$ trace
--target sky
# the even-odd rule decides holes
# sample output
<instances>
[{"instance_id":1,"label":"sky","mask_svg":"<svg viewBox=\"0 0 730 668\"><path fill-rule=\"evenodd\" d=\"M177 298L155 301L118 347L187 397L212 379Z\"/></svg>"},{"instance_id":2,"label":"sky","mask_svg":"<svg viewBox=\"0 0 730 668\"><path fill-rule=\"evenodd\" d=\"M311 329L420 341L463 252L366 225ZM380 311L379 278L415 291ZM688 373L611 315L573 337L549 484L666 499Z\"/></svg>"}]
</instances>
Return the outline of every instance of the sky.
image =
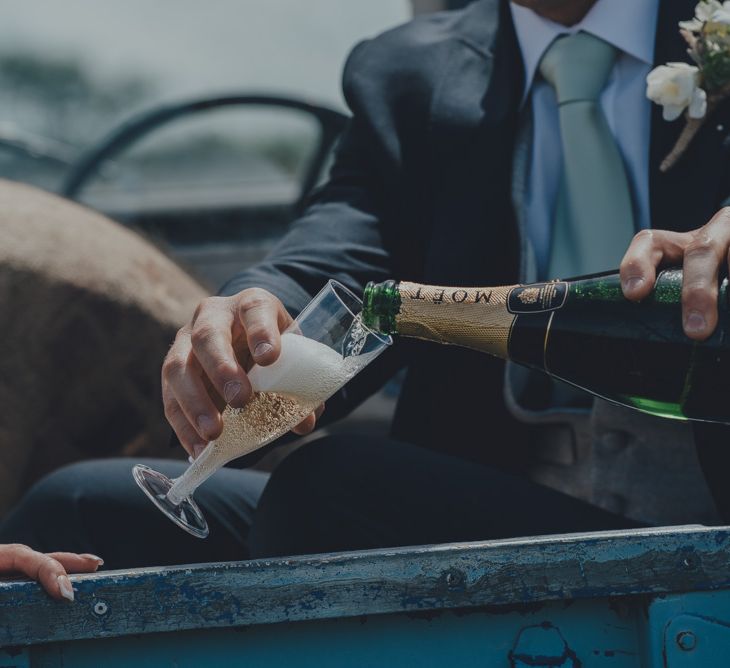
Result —
<instances>
[{"instance_id":1,"label":"sky","mask_svg":"<svg viewBox=\"0 0 730 668\"><path fill-rule=\"evenodd\" d=\"M19 48L49 55L80 58L96 78L141 74L154 82L153 99L146 104L228 91L264 91L294 94L342 108L343 104L339 87L343 60L354 43L408 19L410 12L409 0L0 0L0 49L7 51Z\"/></svg>"}]
</instances>

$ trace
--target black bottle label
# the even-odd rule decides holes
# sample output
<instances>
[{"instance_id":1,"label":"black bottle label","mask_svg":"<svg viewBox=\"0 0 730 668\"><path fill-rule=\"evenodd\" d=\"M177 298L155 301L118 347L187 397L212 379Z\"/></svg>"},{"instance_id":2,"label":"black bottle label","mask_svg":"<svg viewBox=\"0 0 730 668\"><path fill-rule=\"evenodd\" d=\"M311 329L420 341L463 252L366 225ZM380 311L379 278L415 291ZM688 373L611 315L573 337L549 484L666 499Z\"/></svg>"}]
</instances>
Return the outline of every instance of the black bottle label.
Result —
<instances>
[{"instance_id":1,"label":"black bottle label","mask_svg":"<svg viewBox=\"0 0 730 668\"><path fill-rule=\"evenodd\" d=\"M527 314L553 311L560 308L565 304L568 292L568 284L564 282L550 282L516 287L510 291L507 302L507 309L514 314Z\"/></svg>"}]
</instances>

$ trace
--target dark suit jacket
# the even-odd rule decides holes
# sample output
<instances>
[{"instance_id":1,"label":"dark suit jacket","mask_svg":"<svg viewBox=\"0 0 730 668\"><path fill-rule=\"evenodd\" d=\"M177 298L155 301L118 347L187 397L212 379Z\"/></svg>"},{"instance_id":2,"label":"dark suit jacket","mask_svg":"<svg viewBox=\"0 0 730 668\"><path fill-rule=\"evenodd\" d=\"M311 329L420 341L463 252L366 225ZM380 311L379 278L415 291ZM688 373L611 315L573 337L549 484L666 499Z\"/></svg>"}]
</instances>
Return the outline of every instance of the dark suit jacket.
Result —
<instances>
[{"instance_id":1,"label":"dark suit jacket","mask_svg":"<svg viewBox=\"0 0 730 668\"><path fill-rule=\"evenodd\" d=\"M264 263L237 276L223 288L227 295L255 285L271 290L295 313L331 276L360 293L367 281L393 278L447 285L498 285L518 282L520 242L511 200L511 166L523 84L523 68L507 0L479 0L463 10L424 16L356 47L346 64L343 86L353 117L339 145L329 182L312 196L311 205ZM329 416L343 413L374 390L401 366L408 369L393 425L394 436L434 449L513 470L524 468L529 428L519 423L507 412L502 392L503 362L474 352L403 339L327 405ZM720 109L701 132L679 165L665 175L657 169L681 129L681 122L663 122L659 106L653 112L650 157L651 216L654 228L690 230L707 222L730 191L728 185L730 114L727 107ZM695 0L662 0L656 40L655 63L687 59L676 22L692 17Z\"/></svg>"}]
</instances>

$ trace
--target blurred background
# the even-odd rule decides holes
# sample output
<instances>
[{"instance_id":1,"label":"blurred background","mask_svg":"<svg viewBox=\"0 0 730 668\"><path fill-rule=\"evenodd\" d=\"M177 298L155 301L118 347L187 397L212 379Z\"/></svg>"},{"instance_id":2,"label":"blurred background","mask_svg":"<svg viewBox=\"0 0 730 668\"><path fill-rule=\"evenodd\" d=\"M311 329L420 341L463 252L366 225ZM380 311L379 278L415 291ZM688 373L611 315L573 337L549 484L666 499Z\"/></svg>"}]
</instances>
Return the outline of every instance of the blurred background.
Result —
<instances>
[{"instance_id":1,"label":"blurred background","mask_svg":"<svg viewBox=\"0 0 730 668\"><path fill-rule=\"evenodd\" d=\"M325 177L333 147L348 118L339 86L343 62L354 44L422 13L458 7L466 0L177 0L0 0L0 341L0 506L0 517L35 480L62 465L81 459L122 455L180 457L183 450L169 447L171 432L162 412L159 368L173 338L205 296L214 293L233 275L263 257L302 209L307 192ZM397 378L335 428L386 432L398 389ZM269 469L286 450L280 449L260 465Z\"/></svg>"},{"instance_id":2,"label":"blurred background","mask_svg":"<svg viewBox=\"0 0 730 668\"><path fill-rule=\"evenodd\" d=\"M409 19L414 14L465 4L446 0L265 0L159 0L155 2L103 0L3 0L0 38L0 177L28 182L86 203L136 230L171 254L212 291L227 278L263 255L294 216L303 194L322 176L345 109L340 89L341 66L354 43Z\"/></svg>"}]
</instances>

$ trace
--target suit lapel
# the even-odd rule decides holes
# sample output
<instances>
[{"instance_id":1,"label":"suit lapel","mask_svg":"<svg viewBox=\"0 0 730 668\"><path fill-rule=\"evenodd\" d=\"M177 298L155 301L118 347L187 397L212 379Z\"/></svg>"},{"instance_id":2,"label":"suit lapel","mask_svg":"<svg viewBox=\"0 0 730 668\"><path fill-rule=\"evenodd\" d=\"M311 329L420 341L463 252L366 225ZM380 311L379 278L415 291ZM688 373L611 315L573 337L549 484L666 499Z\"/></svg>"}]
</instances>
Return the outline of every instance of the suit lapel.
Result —
<instances>
[{"instance_id":1,"label":"suit lapel","mask_svg":"<svg viewBox=\"0 0 730 668\"><path fill-rule=\"evenodd\" d=\"M446 284L487 283L501 278L493 256L501 245L503 258L505 241L497 237L505 235L512 238L506 242L513 247L512 267L516 261L516 239L509 197L511 152L522 85L522 63L506 0L482 0L467 8L454 27L453 36L446 46L448 53L432 103L430 144L432 151L433 180L432 191L434 195L432 241L425 268L427 281Z\"/></svg>"},{"instance_id":2,"label":"suit lapel","mask_svg":"<svg viewBox=\"0 0 730 668\"><path fill-rule=\"evenodd\" d=\"M667 173L661 173L658 166L674 145L684 126L683 118L673 122L663 120L661 106L652 104L649 178L652 228L680 231L692 230L706 223L729 193L724 193L726 170L725 128L730 129L727 104L722 105L707 121L679 162ZM695 0L662 0L658 18L655 53L655 66L675 61L688 62L685 43L678 31L678 21L690 19L694 12Z\"/></svg>"}]
</instances>

